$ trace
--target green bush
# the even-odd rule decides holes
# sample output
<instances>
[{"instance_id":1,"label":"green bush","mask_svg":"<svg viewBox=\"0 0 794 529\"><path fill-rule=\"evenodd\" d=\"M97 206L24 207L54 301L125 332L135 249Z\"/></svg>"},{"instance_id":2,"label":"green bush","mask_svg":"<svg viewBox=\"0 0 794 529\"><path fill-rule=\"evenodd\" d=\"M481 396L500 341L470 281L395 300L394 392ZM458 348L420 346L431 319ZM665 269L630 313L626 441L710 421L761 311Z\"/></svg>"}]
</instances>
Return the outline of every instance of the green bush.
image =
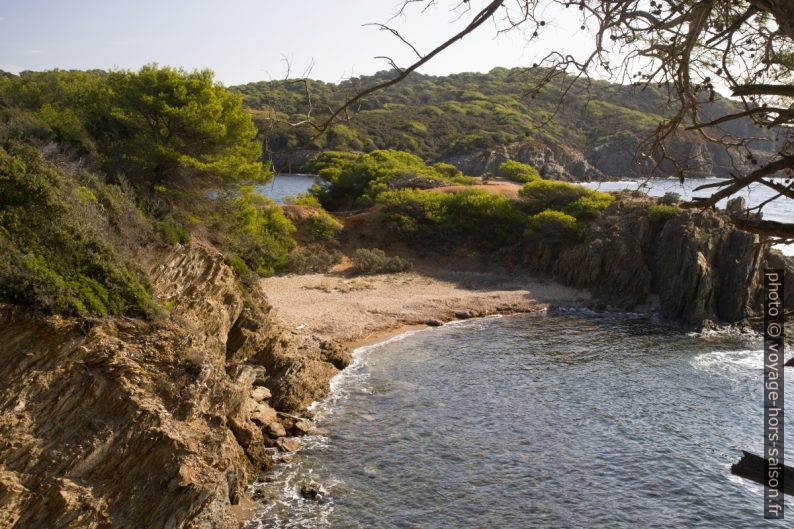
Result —
<instances>
[{"instance_id":1,"label":"green bush","mask_svg":"<svg viewBox=\"0 0 794 529\"><path fill-rule=\"evenodd\" d=\"M527 230L527 234L538 234L545 237L563 240L567 240L579 238L584 230L582 225L578 223L576 218L563 212L549 209L547 209L530 217Z\"/></svg>"},{"instance_id":2,"label":"green bush","mask_svg":"<svg viewBox=\"0 0 794 529\"><path fill-rule=\"evenodd\" d=\"M3 301L36 307L47 311L83 315L126 314L136 316L152 316L155 310L145 273L132 261L124 257L108 241L104 231L113 229L108 225L107 211L102 210L93 190L84 188L43 159L35 148L19 144L7 144L0 148L0 297Z\"/></svg>"},{"instance_id":3,"label":"green bush","mask_svg":"<svg viewBox=\"0 0 794 529\"><path fill-rule=\"evenodd\" d=\"M355 251L352 259L357 273L365 275L370 275L388 273L394 273L407 272L413 270L413 261L396 256L387 257L385 253L379 249L368 249L360 248Z\"/></svg>"},{"instance_id":4,"label":"green bush","mask_svg":"<svg viewBox=\"0 0 794 529\"><path fill-rule=\"evenodd\" d=\"M682 214L682 210L675 206L667 204L653 204L648 207L649 215L649 220L654 223L663 223Z\"/></svg>"},{"instance_id":5,"label":"green bush","mask_svg":"<svg viewBox=\"0 0 794 529\"><path fill-rule=\"evenodd\" d=\"M396 235L418 244L429 246L471 244L486 249L493 249L514 244L520 239L526 227L526 215L510 200L502 195L489 193L481 189L467 189L454 193L447 193L405 189L381 194L379 200L385 206L380 216L387 229Z\"/></svg>"},{"instance_id":6,"label":"green bush","mask_svg":"<svg viewBox=\"0 0 794 529\"><path fill-rule=\"evenodd\" d=\"M608 193L592 191L592 193L581 197L569 203L562 208L564 212L580 220L592 220L596 218L601 210L605 209L614 202L615 197Z\"/></svg>"},{"instance_id":7,"label":"green bush","mask_svg":"<svg viewBox=\"0 0 794 529\"><path fill-rule=\"evenodd\" d=\"M272 276L276 269L286 264L289 253L295 245L293 234L296 230L294 226L285 216L281 208L268 198L255 192L253 186L240 186L239 192L226 197L218 197L211 215L211 222L216 231L221 247L229 253L238 256L245 262L248 268L261 276Z\"/></svg>"},{"instance_id":8,"label":"green bush","mask_svg":"<svg viewBox=\"0 0 794 529\"><path fill-rule=\"evenodd\" d=\"M186 244L190 239L189 232L182 226L171 220L165 220L161 221L156 221L155 226L163 241L171 245Z\"/></svg>"},{"instance_id":9,"label":"green bush","mask_svg":"<svg viewBox=\"0 0 794 529\"><path fill-rule=\"evenodd\" d=\"M517 182L528 183L540 179L540 175L536 169L532 166L511 160L507 160L499 165L496 175L504 177Z\"/></svg>"},{"instance_id":10,"label":"green bush","mask_svg":"<svg viewBox=\"0 0 794 529\"><path fill-rule=\"evenodd\" d=\"M674 192L666 192L662 197L658 199L659 204L674 205L681 201L681 194Z\"/></svg>"},{"instance_id":11,"label":"green bush","mask_svg":"<svg viewBox=\"0 0 794 529\"><path fill-rule=\"evenodd\" d=\"M245 261L245 260L238 256L233 254L226 256L225 261L228 265L232 267L238 277L243 279L248 277L252 274Z\"/></svg>"},{"instance_id":12,"label":"green bush","mask_svg":"<svg viewBox=\"0 0 794 529\"><path fill-rule=\"evenodd\" d=\"M546 209L560 209L581 198L592 194L593 191L583 186L571 184L566 182L541 179L526 184L518 193L528 213L533 214L538 213Z\"/></svg>"},{"instance_id":13,"label":"green bush","mask_svg":"<svg viewBox=\"0 0 794 529\"><path fill-rule=\"evenodd\" d=\"M390 186L413 181L441 185L451 184L464 177L451 170L449 164L443 164L438 168L426 165L422 159L406 152L391 150L378 150L365 154L355 155L350 153L324 152L311 162L310 169L317 172L320 182L311 188L311 193L318 198L323 207L331 211L353 208L365 208L373 204L379 194L390 189Z\"/></svg>"},{"instance_id":14,"label":"green bush","mask_svg":"<svg viewBox=\"0 0 794 529\"><path fill-rule=\"evenodd\" d=\"M319 273L325 273L341 262L342 258L341 252L332 248L327 248L321 245L313 245L293 251L289 256L284 271L296 274Z\"/></svg>"},{"instance_id":15,"label":"green bush","mask_svg":"<svg viewBox=\"0 0 794 529\"><path fill-rule=\"evenodd\" d=\"M315 214L311 218L311 232L314 239L318 241L329 241L337 238L342 228L342 224L334 218L322 208L320 207L315 210Z\"/></svg>"}]
</instances>

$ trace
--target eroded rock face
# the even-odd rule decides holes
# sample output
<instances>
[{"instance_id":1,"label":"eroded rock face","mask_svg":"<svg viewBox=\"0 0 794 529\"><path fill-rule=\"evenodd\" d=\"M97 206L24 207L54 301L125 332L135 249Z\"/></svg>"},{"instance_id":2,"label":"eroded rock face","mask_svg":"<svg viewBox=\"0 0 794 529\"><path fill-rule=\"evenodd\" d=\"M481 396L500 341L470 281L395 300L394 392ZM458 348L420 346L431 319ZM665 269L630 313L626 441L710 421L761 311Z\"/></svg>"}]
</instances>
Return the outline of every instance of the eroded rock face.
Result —
<instances>
[{"instance_id":1,"label":"eroded rock face","mask_svg":"<svg viewBox=\"0 0 794 529\"><path fill-rule=\"evenodd\" d=\"M648 207L653 200L624 194L592 224L584 240L576 244L563 244L536 237L529 242L524 250L524 265L535 272L551 275L565 284L589 290L601 304L621 309L631 309L641 306L653 306L667 319L678 321L691 328L701 328L706 321L732 323L762 314L763 267L787 268L786 280L794 282L794 267L790 259L760 243L758 236L741 231L734 227L725 213L718 211L701 211L684 210L682 214L668 219L654 220L650 217ZM787 305L794 302L794 293L788 292Z\"/></svg>"},{"instance_id":2,"label":"eroded rock face","mask_svg":"<svg viewBox=\"0 0 794 529\"><path fill-rule=\"evenodd\" d=\"M344 362L328 361L320 344L304 343L297 346L277 327L261 294L246 306L243 294L219 253L205 245L192 243L157 259L152 274L158 297L174 307L170 317L153 323L117 317L91 321L35 315L16 307L0 306L0 505L0 527L235 528L239 525L230 510L250 480L272 463L266 428L278 419L276 408L292 412L328 391L328 380ZM278 381L279 374L291 373L288 385ZM316 367L307 373L301 361ZM264 385L275 387L272 398Z\"/></svg>"}]
</instances>

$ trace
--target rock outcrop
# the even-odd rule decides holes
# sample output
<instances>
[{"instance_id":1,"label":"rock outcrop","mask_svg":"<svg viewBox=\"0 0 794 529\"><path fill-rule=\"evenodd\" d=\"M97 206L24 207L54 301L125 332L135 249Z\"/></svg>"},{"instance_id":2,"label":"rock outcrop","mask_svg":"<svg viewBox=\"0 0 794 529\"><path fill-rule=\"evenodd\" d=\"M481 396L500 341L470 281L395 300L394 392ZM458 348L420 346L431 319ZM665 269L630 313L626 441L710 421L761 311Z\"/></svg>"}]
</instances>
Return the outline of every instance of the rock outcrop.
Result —
<instances>
[{"instance_id":1,"label":"rock outcrop","mask_svg":"<svg viewBox=\"0 0 794 529\"><path fill-rule=\"evenodd\" d=\"M278 426L285 421L276 410L296 412L327 392L329 379L350 360L337 345L295 337L278 328L262 295L245 295L218 251L199 243L191 243L156 259L151 273L159 299L173 309L168 317L152 322L123 318L89 320L32 314L18 307L0 306L0 463L0 527L29 528L238 528L230 506L237 503L247 483L272 464L271 454L280 443ZM287 422L295 435L295 420Z\"/></svg>"},{"instance_id":2,"label":"rock outcrop","mask_svg":"<svg viewBox=\"0 0 794 529\"><path fill-rule=\"evenodd\" d=\"M671 217L653 218L648 207L655 202L647 197L624 193L594 221L582 242L568 244L539 235L529 239L523 251L523 265L536 273L549 275L565 284L589 290L601 305L622 309L632 309L643 306L657 309L664 318L683 323L688 328L700 328L709 321L717 323L734 323L762 314L763 267L787 268L787 281L794 281L794 262L761 242L758 236L737 230L725 212L712 210L702 211L685 210ZM787 307L794 303L794 292L788 292Z\"/></svg>"}]
</instances>

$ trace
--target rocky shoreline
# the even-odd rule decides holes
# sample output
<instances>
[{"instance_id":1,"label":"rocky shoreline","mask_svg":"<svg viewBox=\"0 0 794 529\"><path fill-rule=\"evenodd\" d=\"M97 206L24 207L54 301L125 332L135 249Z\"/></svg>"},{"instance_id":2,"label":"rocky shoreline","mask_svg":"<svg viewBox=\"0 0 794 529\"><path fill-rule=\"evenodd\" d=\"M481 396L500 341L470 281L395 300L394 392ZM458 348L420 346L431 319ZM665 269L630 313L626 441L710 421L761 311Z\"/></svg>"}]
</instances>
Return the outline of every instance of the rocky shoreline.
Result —
<instances>
[{"instance_id":1,"label":"rocky shoreline","mask_svg":"<svg viewBox=\"0 0 794 529\"><path fill-rule=\"evenodd\" d=\"M759 243L757 237L735 231L720 212L688 213L660 224L647 217L648 207L638 198L620 200L598 220L584 242L562 248L544 240L527 240L522 265L535 276L443 269L437 259L417 263L417 273L352 278L340 273L271 277L242 289L220 252L200 241L153 253L149 265L158 300L172 309L168 316L154 321L119 318L82 319L42 315L4 304L0 311L0 450L0 527L237 528L257 506L247 495L248 484L272 467L275 460L300 448L300 437L314 430L306 407L328 395L330 379L351 362L350 348L417 325L438 325L454 319L542 310L552 306L571 307L596 306L630 309L641 306L689 326L707 321L735 322L758 314L759 271L765 266L783 266L792 271L791 262Z\"/></svg>"}]
</instances>

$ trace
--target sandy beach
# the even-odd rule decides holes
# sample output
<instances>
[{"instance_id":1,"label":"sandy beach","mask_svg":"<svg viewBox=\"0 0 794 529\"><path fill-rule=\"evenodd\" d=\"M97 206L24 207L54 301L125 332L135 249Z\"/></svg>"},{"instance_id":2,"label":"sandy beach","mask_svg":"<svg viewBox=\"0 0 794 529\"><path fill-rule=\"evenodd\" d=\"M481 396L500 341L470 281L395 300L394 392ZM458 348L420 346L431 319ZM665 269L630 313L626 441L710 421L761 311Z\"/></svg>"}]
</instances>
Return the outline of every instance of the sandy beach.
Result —
<instances>
[{"instance_id":1,"label":"sandy beach","mask_svg":"<svg viewBox=\"0 0 794 529\"><path fill-rule=\"evenodd\" d=\"M542 310L552 305L560 306L579 305L589 299L589 294L542 279L466 271L446 271L442 273L419 272L351 277L332 274L291 275L262 279L261 285L284 326L296 333L311 334L327 339L333 339L352 345L364 343L410 326L434 324L461 318Z\"/></svg>"}]
</instances>

